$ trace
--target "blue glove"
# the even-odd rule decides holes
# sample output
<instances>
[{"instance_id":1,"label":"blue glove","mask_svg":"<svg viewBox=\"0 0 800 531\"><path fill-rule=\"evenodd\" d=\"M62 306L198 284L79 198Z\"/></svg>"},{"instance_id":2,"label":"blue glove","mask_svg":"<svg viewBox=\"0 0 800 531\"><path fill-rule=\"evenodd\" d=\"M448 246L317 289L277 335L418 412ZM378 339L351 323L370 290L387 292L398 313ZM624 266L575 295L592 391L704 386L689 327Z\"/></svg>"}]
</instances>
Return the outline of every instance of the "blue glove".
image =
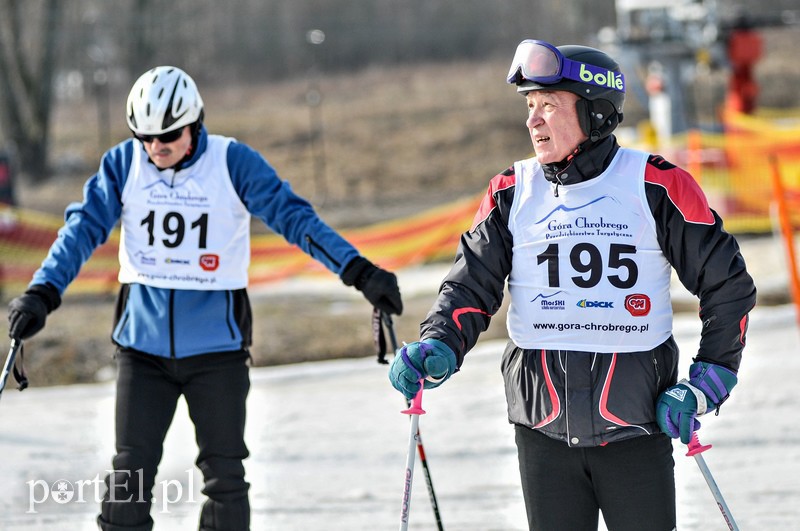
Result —
<instances>
[{"instance_id":1,"label":"blue glove","mask_svg":"<svg viewBox=\"0 0 800 531\"><path fill-rule=\"evenodd\" d=\"M448 346L439 340L431 339L426 339L420 342L415 342L404 346L397 351L389 370L389 378L394 388L404 394L407 399L412 399L420 389L419 381L425 377L425 389L436 388L456 371L456 356Z\"/></svg>"},{"instance_id":2,"label":"blue glove","mask_svg":"<svg viewBox=\"0 0 800 531\"><path fill-rule=\"evenodd\" d=\"M690 380L682 380L677 384L669 388L658 397L656 404L656 419L660 428L664 433L673 438L679 438L685 444L689 444L693 432L700 428L700 423L696 417L718 409L727 398L738 380L735 372L722 366L704 362L695 362L690 367Z\"/></svg>"}]
</instances>

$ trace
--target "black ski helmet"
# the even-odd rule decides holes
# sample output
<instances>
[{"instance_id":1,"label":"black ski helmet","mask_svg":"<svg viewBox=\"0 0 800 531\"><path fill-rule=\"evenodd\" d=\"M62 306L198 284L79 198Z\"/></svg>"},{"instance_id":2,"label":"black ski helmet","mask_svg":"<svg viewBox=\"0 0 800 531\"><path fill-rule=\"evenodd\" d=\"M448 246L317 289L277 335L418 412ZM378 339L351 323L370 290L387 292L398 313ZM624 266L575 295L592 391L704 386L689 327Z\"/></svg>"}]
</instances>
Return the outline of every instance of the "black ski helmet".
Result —
<instances>
[{"instance_id":1,"label":"black ski helmet","mask_svg":"<svg viewBox=\"0 0 800 531\"><path fill-rule=\"evenodd\" d=\"M525 79L519 66L513 80L509 77L509 83L517 84L517 91L523 94L533 91L546 91L561 90L568 91L580 96L577 105L579 121L584 133L594 142L611 134L623 120L623 107L625 98L624 85L622 91L612 87L565 78L551 83L538 82ZM555 48L567 59L602 69L618 74L622 73L619 64L607 54L597 49L579 45L563 45Z\"/></svg>"}]
</instances>

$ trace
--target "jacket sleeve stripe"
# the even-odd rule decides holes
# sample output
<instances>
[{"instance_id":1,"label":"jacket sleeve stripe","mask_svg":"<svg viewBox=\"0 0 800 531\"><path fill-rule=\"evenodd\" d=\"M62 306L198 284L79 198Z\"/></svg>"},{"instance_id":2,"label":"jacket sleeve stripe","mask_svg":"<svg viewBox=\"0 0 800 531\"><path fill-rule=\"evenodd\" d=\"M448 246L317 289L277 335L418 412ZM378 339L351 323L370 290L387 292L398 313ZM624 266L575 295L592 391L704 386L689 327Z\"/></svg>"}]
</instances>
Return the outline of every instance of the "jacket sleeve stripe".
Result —
<instances>
[{"instance_id":1,"label":"jacket sleeve stripe","mask_svg":"<svg viewBox=\"0 0 800 531\"><path fill-rule=\"evenodd\" d=\"M745 344L745 340L746 334L748 327L749 321L749 317L747 314L742 317L739 324L740 330L739 341L742 346L746 345Z\"/></svg>"},{"instance_id":2,"label":"jacket sleeve stripe","mask_svg":"<svg viewBox=\"0 0 800 531\"><path fill-rule=\"evenodd\" d=\"M460 321L461 316L467 313L478 313L486 315L491 317L491 314L485 311L478 308L471 308L460 308L455 310L452 315L455 323L459 331L463 330L462 329L462 325Z\"/></svg>"}]
</instances>

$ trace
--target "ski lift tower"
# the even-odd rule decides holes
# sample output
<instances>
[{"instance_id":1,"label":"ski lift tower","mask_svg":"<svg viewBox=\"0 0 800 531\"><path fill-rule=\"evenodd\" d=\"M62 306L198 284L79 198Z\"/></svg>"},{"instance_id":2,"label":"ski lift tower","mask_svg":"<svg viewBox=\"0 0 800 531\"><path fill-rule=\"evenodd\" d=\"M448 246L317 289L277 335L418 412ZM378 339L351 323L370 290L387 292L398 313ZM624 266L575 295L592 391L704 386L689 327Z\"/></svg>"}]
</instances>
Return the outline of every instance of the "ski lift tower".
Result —
<instances>
[{"instance_id":1,"label":"ski lift tower","mask_svg":"<svg viewBox=\"0 0 800 531\"><path fill-rule=\"evenodd\" d=\"M786 10L777 12L753 11L727 5L724 15L718 11L717 0L615 0L617 26L615 30L601 32L600 39L606 46L613 48L626 75L628 90L647 109L659 143L663 147L668 147L673 136L701 125L699 117L703 111L715 122L718 109L699 109L694 97L697 77L711 74L714 69L726 69L728 73L725 101L725 108L748 114L754 112L758 90L753 69L761 58L763 48L759 29L800 25L800 10Z\"/></svg>"},{"instance_id":2,"label":"ski lift tower","mask_svg":"<svg viewBox=\"0 0 800 531\"><path fill-rule=\"evenodd\" d=\"M629 89L648 111L660 145L668 147L672 137L694 126L695 104L692 97L694 82L702 68L712 63L712 57L724 63L724 50L720 39L716 5L716 0L616 0L617 27L613 40L623 70L632 74L627 77Z\"/></svg>"}]
</instances>

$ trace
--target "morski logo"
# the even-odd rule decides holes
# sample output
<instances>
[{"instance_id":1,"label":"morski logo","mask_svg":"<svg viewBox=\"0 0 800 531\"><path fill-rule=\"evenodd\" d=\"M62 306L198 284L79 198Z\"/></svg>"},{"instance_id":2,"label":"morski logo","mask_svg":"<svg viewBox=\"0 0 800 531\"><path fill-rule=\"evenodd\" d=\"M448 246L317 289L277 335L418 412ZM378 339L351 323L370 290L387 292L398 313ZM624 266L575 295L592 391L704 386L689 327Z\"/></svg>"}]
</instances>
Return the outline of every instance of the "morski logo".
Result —
<instances>
[{"instance_id":1,"label":"morski logo","mask_svg":"<svg viewBox=\"0 0 800 531\"><path fill-rule=\"evenodd\" d=\"M666 394L676 399L681 402L683 402L688 391L685 389L680 388L677 388L666 391Z\"/></svg>"}]
</instances>

